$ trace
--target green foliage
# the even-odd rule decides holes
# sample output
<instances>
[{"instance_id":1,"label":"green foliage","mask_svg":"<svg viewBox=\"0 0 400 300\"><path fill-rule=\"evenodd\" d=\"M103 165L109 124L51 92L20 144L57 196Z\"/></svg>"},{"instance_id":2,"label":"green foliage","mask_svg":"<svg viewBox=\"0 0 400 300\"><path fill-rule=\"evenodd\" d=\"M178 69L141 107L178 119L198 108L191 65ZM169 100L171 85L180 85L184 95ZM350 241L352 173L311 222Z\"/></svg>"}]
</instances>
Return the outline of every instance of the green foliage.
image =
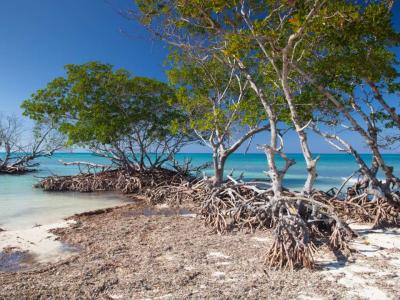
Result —
<instances>
[{"instance_id":1,"label":"green foliage","mask_svg":"<svg viewBox=\"0 0 400 300\"><path fill-rule=\"evenodd\" d=\"M237 71L233 70L224 63L211 57L200 60L196 60L179 52L174 52L170 55L169 60L171 67L167 73L169 80L172 85L177 86L177 101L182 109L190 116L190 127L203 135L206 140L212 132L218 133L216 137L224 135L227 139L234 136L234 132L230 131L232 126L239 126L243 127L248 126L252 127L257 126L259 122L265 120L265 114L260 103L253 93L247 88L241 92L238 80L239 79L244 86L244 81L241 77L236 77Z\"/></svg>"},{"instance_id":2,"label":"green foliage","mask_svg":"<svg viewBox=\"0 0 400 300\"><path fill-rule=\"evenodd\" d=\"M365 79L376 82L393 79L399 77L396 69L397 61L391 48L400 45L400 35L394 31L391 21L392 15L382 0L365 6L357 5L344 1L339 1L329 5L322 11L322 15L310 27L310 32L305 42L309 49L309 58L306 62L308 68L321 82L334 88L343 90L350 93L354 87ZM335 9L337 13L328 21L324 21L328 15L333 15Z\"/></svg>"},{"instance_id":3,"label":"green foliage","mask_svg":"<svg viewBox=\"0 0 400 300\"><path fill-rule=\"evenodd\" d=\"M160 139L177 131L176 127L183 123L183 115L175 108L176 100L174 90L164 83L152 79L141 77L132 77L126 70L118 70L114 71L112 65L90 62L82 65L66 65L66 77L56 78L48 84L46 88L39 90L23 103L24 114L38 121L50 119L55 123L59 124L60 131L67 135L69 144L88 144L92 143L113 144L132 134L136 131L145 130L147 135Z\"/></svg>"},{"instance_id":4,"label":"green foliage","mask_svg":"<svg viewBox=\"0 0 400 300\"><path fill-rule=\"evenodd\" d=\"M237 59L268 68L272 58L279 69L281 62L280 51L286 46L289 36L302 28L303 32L296 42L296 47L290 50L289 56L294 58L297 64L304 70L310 73L323 85L338 91L337 95L343 92L349 93L366 78L375 82L384 80L391 84L394 79L398 77L396 57L390 49L399 45L400 35L393 29L391 12L387 9L387 1L326 1L316 9L316 13L308 20L308 15L315 5L315 1L246 1L245 11L251 10L251 29L241 15L241 1L170 1L152 0L150 1L136 1L145 5L140 6L142 14L150 18L151 23L157 25L166 25L179 24L180 30L175 35L194 36L194 47L201 39L209 48L220 49L220 54L231 59ZM309 104L316 109L320 108L317 103L326 104L315 92L305 92L295 100L300 104ZM290 71L295 97L299 91L312 89L295 70ZM266 73L259 67L258 75L264 74L272 84L279 84L278 75L271 72ZM158 5L162 5L163 9L154 14L149 13L149 7L154 8ZM193 35L194 27L199 30ZM270 56L267 60L265 53ZM306 94L311 97L305 99Z\"/></svg>"}]
</instances>

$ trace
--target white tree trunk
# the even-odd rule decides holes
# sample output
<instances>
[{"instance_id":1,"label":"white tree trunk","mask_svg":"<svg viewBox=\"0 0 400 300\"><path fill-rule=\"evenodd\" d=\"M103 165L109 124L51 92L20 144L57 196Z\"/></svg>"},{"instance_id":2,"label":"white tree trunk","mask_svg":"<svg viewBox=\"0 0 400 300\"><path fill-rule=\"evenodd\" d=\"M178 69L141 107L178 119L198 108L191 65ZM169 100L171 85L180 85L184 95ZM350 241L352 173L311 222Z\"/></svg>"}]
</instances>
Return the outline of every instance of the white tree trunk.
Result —
<instances>
[{"instance_id":1,"label":"white tree trunk","mask_svg":"<svg viewBox=\"0 0 400 300\"><path fill-rule=\"evenodd\" d=\"M224 179L224 172L225 162L227 157L225 153L221 153L221 149L215 148L213 150L213 166L214 170L213 183L214 186L219 186L223 183Z\"/></svg>"},{"instance_id":2,"label":"white tree trunk","mask_svg":"<svg viewBox=\"0 0 400 300\"><path fill-rule=\"evenodd\" d=\"M285 98L289 107L291 115L291 119L294 125L299 138L300 144L306 164L307 168L307 178L305 183L303 187L303 194L309 195L312 191L317 175L316 166L318 159L313 159L311 151L308 144L307 134L305 131L305 129L300 122L300 118L294 103L294 100L290 92L288 82L288 63L284 61L283 63L282 76L281 80L282 88L284 92Z\"/></svg>"},{"instance_id":3,"label":"white tree trunk","mask_svg":"<svg viewBox=\"0 0 400 300\"><path fill-rule=\"evenodd\" d=\"M267 173L271 180L272 189L274 194L274 198L277 199L281 196L283 184L283 179L285 175L287 170L294 162L290 160L290 165L286 168L280 171L277 167L275 157L277 153L282 157L288 162L288 161L282 151L278 149L277 140L278 135L276 118L277 117L272 108L269 102L266 98L262 90L258 88L251 75L245 71L245 68L243 64L239 62L240 68L244 71L252 89L256 93L260 100L263 106L268 118L270 127L270 141L269 145L265 145L263 148L267 157L268 171Z\"/></svg>"}]
</instances>

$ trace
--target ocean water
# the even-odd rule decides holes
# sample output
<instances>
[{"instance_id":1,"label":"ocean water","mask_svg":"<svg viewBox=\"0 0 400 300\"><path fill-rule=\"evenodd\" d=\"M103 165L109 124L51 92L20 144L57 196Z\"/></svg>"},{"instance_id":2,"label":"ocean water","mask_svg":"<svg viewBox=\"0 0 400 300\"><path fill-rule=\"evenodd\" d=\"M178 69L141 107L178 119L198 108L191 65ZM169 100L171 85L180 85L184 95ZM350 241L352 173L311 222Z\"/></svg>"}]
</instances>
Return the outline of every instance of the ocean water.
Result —
<instances>
[{"instance_id":1,"label":"ocean water","mask_svg":"<svg viewBox=\"0 0 400 300\"><path fill-rule=\"evenodd\" d=\"M40 159L40 165L38 172L21 175L0 175L0 227L6 229L19 229L31 227L37 224L56 222L63 218L75 213L118 205L124 203L124 197L113 194L92 194L44 192L32 186L43 177L51 175L68 175L77 174L80 170L75 166L65 166L61 164L60 160L68 162L73 161L89 161L107 165L107 160L88 153L57 153L53 157ZM350 155L338 154L321 154L320 160L318 164L318 176L316 187L323 190L327 190L334 186L340 186L344 179L352 174L358 167ZM226 174L233 170L235 176L239 176L243 171L245 180L258 179L265 179L266 161L265 154L233 154L228 160L226 166ZM286 177L284 185L293 189L301 189L306 177L305 164L301 154L292 154L288 157L295 159L297 163L292 167ZM192 159L192 165L201 165L211 160L211 154L182 154L177 155L178 160ZM395 166L395 173L400 175L400 154L386 154L385 158L388 164ZM371 156L366 154L364 157L368 163L371 159ZM207 175L212 175L211 169L204 170ZM282 160L277 164L283 164Z\"/></svg>"}]
</instances>

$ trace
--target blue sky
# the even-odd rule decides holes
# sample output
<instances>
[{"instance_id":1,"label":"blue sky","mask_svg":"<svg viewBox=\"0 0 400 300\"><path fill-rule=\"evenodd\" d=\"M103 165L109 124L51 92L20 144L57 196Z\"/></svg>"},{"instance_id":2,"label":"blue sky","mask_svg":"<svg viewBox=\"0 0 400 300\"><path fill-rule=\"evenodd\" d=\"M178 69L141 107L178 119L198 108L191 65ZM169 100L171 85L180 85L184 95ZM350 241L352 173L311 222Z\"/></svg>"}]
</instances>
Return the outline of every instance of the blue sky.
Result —
<instances>
[{"instance_id":1,"label":"blue sky","mask_svg":"<svg viewBox=\"0 0 400 300\"><path fill-rule=\"evenodd\" d=\"M146 31L139 25L129 21L118 14L118 10L132 6L132 0L0 0L0 112L4 114L20 114L19 104L38 89L43 87L56 76L63 75L63 65L72 63L77 64L95 60L112 64L118 68L126 68L135 75L146 76L164 80L163 62L167 51L160 42L152 41ZM313 152L333 152L332 148L316 136L311 135ZM295 134L290 134L285 146L287 152L299 152L298 142ZM395 26L400 29L400 5L397 1L394 9L395 13ZM250 151L256 151L256 144L262 144L266 136L257 136ZM358 137L351 137L361 151L366 152ZM204 152L198 145L189 147L186 151L197 152Z\"/></svg>"}]
</instances>

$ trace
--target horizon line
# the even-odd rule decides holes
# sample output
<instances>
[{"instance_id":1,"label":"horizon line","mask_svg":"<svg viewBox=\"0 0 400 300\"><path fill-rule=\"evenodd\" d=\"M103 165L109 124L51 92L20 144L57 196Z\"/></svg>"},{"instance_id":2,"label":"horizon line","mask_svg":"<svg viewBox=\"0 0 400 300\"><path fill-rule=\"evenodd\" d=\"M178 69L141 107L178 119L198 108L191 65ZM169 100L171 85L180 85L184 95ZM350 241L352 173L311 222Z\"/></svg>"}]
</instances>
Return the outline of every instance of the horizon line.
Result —
<instances>
[{"instance_id":1,"label":"horizon line","mask_svg":"<svg viewBox=\"0 0 400 300\"><path fill-rule=\"evenodd\" d=\"M54 154L95 154L89 151L85 152L77 152L71 151L69 152L63 151L61 152L55 152ZM315 152L314 155L326 154L343 155L348 155L352 155L348 153L332 152ZM179 152L176 154L212 154L212 152ZM231 154L242 154L244 155L249 154L254 154L265 155L264 153L260 152L249 152L245 153L241 152L235 152ZM300 152L286 152L286 154L298 154L302 155L304 153ZM400 153L390 153L384 152L386 153L381 153L383 154L396 155L400 155ZM371 155L373 153L363 153L359 152L359 154L363 155L367 154ZM0 155L6 152L0 151Z\"/></svg>"}]
</instances>

